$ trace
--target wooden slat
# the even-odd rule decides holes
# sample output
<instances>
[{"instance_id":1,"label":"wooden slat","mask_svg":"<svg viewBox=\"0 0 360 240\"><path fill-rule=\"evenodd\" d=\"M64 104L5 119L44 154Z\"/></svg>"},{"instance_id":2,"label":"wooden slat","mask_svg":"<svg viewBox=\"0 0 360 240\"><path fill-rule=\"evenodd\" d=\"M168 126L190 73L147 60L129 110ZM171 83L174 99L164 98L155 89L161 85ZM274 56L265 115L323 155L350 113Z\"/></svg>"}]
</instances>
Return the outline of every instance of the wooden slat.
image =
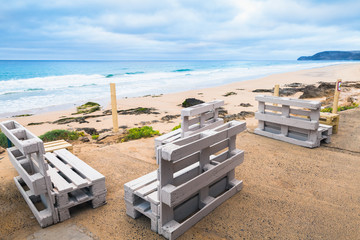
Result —
<instances>
[{"instance_id":1,"label":"wooden slat","mask_svg":"<svg viewBox=\"0 0 360 240\"><path fill-rule=\"evenodd\" d=\"M87 185L88 184L87 180L84 179L73 171L68 165L66 165L56 157L56 155L52 153L46 153L45 156L45 158L55 166L60 171L68 178L78 187L83 187Z\"/></svg>"},{"instance_id":2,"label":"wooden slat","mask_svg":"<svg viewBox=\"0 0 360 240\"><path fill-rule=\"evenodd\" d=\"M280 134L276 134L265 131L259 129L255 129L254 132L254 133L268 137L283 141L293 144L295 144L300 146L307 147L311 148L318 147L318 144L313 142L308 141L304 141L288 137L284 136Z\"/></svg>"},{"instance_id":3,"label":"wooden slat","mask_svg":"<svg viewBox=\"0 0 360 240\"><path fill-rule=\"evenodd\" d=\"M150 173L136 179L131 181L124 184L124 187L130 189L134 191L148 184L157 180L157 170Z\"/></svg>"},{"instance_id":4,"label":"wooden slat","mask_svg":"<svg viewBox=\"0 0 360 240\"><path fill-rule=\"evenodd\" d=\"M74 155L65 149L61 149L53 152L57 155L79 172L83 174L87 178L91 181L94 182L105 179L105 177L97 171L78 158Z\"/></svg>"},{"instance_id":5,"label":"wooden slat","mask_svg":"<svg viewBox=\"0 0 360 240\"><path fill-rule=\"evenodd\" d=\"M276 123L282 125L297 127L312 130L316 130L320 122L316 121L312 121L304 119L299 119L301 118L296 119L295 117L285 118L278 115L268 113L266 114L265 114L257 112L255 114L255 118L262 121Z\"/></svg>"},{"instance_id":6,"label":"wooden slat","mask_svg":"<svg viewBox=\"0 0 360 240\"><path fill-rule=\"evenodd\" d=\"M237 184L230 189L207 204L207 205L197 212L194 215L187 219L183 222L181 224L175 221L174 220L167 223L162 226L163 234L166 238L171 239L175 239L178 237L198 222L204 217L225 201L241 190L242 185L242 181L239 181Z\"/></svg>"},{"instance_id":7,"label":"wooden slat","mask_svg":"<svg viewBox=\"0 0 360 240\"><path fill-rule=\"evenodd\" d=\"M68 192L69 191L73 189L73 188L72 184L70 184L62 177L58 174L57 170L51 167L50 167L47 172L50 177L51 181L54 185L54 186L58 191L60 193Z\"/></svg>"},{"instance_id":8,"label":"wooden slat","mask_svg":"<svg viewBox=\"0 0 360 240\"><path fill-rule=\"evenodd\" d=\"M202 117L194 117L196 118L189 119L188 123L189 125L189 126L200 123L200 118ZM204 114L204 119L205 121L211 118L213 118L215 113L213 112L209 112Z\"/></svg>"},{"instance_id":9,"label":"wooden slat","mask_svg":"<svg viewBox=\"0 0 360 240\"><path fill-rule=\"evenodd\" d=\"M321 102L317 101L312 101L295 99L291 98L277 97L271 96L259 95L254 98L258 101L279 104L293 106L311 109L313 109L315 110L320 108L321 106Z\"/></svg>"},{"instance_id":10,"label":"wooden slat","mask_svg":"<svg viewBox=\"0 0 360 240\"><path fill-rule=\"evenodd\" d=\"M271 105L265 105L265 109L268 110L280 112L282 111L282 107Z\"/></svg>"},{"instance_id":11,"label":"wooden slat","mask_svg":"<svg viewBox=\"0 0 360 240\"><path fill-rule=\"evenodd\" d=\"M176 172L182 169L187 167L200 160L200 152L195 152L195 153L185 157L173 163L173 171Z\"/></svg>"},{"instance_id":12,"label":"wooden slat","mask_svg":"<svg viewBox=\"0 0 360 240\"><path fill-rule=\"evenodd\" d=\"M158 195L158 191L154 191L156 192L153 192L147 196L148 201L149 201L157 205L160 203Z\"/></svg>"},{"instance_id":13,"label":"wooden slat","mask_svg":"<svg viewBox=\"0 0 360 240\"><path fill-rule=\"evenodd\" d=\"M224 105L224 101L222 100L216 100L206 103L199 104L192 107L189 107L182 110L181 113L182 116L194 116L204 112L210 111L220 107Z\"/></svg>"},{"instance_id":14,"label":"wooden slat","mask_svg":"<svg viewBox=\"0 0 360 240\"><path fill-rule=\"evenodd\" d=\"M146 197L144 196L148 195L153 192L156 191L159 183L160 182L156 181L151 183L150 184L143 187L135 191L135 194L141 197Z\"/></svg>"},{"instance_id":15,"label":"wooden slat","mask_svg":"<svg viewBox=\"0 0 360 240\"><path fill-rule=\"evenodd\" d=\"M195 126L194 128L190 127L190 129L186 132L184 133L184 137L198 133L199 133L206 130L213 129L217 127L222 125L223 123L223 119L219 118L215 119L213 119L209 121L205 122L204 126L200 128L199 125Z\"/></svg>"},{"instance_id":16,"label":"wooden slat","mask_svg":"<svg viewBox=\"0 0 360 240\"><path fill-rule=\"evenodd\" d=\"M290 108L290 114L301 115L309 117L311 112L306 110L296 109L294 109Z\"/></svg>"},{"instance_id":17,"label":"wooden slat","mask_svg":"<svg viewBox=\"0 0 360 240\"><path fill-rule=\"evenodd\" d=\"M243 162L244 156L244 151L237 150L235 155L213 168L207 171L176 188L171 185L164 186L161 190L161 201L171 207L175 206L188 198L195 192L196 192L210 183L215 181L234 168Z\"/></svg>"},{"instance_id":18,"label":"wooden slat","mask_svg":"<svg viewBox=\"0 0 360 240\"><path fill-rule=\"evenodd\" d=\"M222 131L216 132L218 128L216 128L210 131L205 131L196 135L192 135L191 137L182 139L183 140L176 141L170 144L165 145L162 149L162 155L163 159L168 160L175 161L180 159L190 154L201 150L206 147L210 146L225 139L238 134L246 129L246 123L244 122L241 123L236 121L231 121L225 125L229 127L223 130L223 126L219 127ZM184 142L192 138L200 138L199 140L191 141L183 146L177 146L177 142ZM202 137L206 134L212 134L209 136Z\"/></svg>"}]
</instances>

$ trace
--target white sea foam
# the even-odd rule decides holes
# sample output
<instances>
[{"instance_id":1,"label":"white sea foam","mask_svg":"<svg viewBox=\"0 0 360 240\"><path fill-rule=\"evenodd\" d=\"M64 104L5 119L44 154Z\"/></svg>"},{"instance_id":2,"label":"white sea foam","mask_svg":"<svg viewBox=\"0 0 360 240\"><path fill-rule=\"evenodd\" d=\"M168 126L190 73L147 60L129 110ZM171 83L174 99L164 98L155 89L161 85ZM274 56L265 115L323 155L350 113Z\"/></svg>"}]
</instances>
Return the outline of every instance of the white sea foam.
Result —
<instances>
[{"instance_id":1,"label":"white sea foam","mask_svg":"<svg viewBox=\"0 0 360 240\"><path fill-rule=\"evenodd\" d=\"M109 83L113 82L117 84L117 93L118 97L127 97L140 96L148 94L154 94L174 92L219 85L232 82L252 79L271 74L329 65L338 64L334 62L322 63L313 63L286 64L280 65L262 65L246 67L239 67L186 71L156 72L132 74L115 74L111 77L107 77L99 74L87 75L75 75L53 76L38 78L23 79L0 81L1 86L0 91L0 115L4 116L5 113L25 111L31 109L39 109L48 108L53 106L91 101L101 98L109 99Z\"/></svg>"}]
</instances>

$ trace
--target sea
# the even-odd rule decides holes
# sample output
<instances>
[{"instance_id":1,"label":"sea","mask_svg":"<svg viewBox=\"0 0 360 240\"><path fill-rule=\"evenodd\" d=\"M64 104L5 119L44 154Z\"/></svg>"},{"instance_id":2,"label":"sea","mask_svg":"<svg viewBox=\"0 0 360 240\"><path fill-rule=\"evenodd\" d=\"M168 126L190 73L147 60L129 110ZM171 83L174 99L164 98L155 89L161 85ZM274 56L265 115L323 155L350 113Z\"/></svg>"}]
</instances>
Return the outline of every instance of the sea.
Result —
<instances>
[{"instance_id":1,"label":"sea","mask_svg":"<svg viewBox=\"0 0 360 240\"><path fill-rule=\"evenodd\" d=\"M217 86L234 82L254 79L272 74L345 63L346 62L322 61L271 60L231 61L121 61L91 61L43 60L0 60L0 117L9 117L21 114L34 114L48 111L65 109L91 101L98 102L106 107L110 100L110 83L116 83L116 91L118 99L149 95L156 95Z\"/></svg>"}]
</instances>

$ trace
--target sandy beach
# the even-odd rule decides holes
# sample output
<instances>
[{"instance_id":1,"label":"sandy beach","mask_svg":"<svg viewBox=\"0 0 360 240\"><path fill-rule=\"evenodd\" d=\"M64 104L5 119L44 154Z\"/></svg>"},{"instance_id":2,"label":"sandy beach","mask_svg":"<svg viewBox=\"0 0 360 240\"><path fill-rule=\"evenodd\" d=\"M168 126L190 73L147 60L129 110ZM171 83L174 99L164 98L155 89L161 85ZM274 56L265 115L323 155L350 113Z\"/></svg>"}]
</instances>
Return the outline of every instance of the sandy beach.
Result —
<instances>
[{"instance_id":1,"label":"sandy beach","mask_svg":"<svg viewBox=\"0 0 360 240\"><path fill-rule=\"evenodd\" d=\"M360 108L340 112L340 132L332 137L332 143L313 149L309 149L270 139L252 134L257 122L250 114L239 120L246 121L248 130L237 136L237 148L245 150L245 162L236 169L236 177L244 181L244 189L221 205L178 239L356 239L360 238L360 147ZM156 169L157 167L154 154L154 138L136 140L123 143L116 143L116 136L111 136L100 141L91 140L87 143L74 141L74 154L104 175L108 192L106 205L96 209L84 208L73 210L71 219L42 230L14 184L13 179L17 174L5 153L0 154L0 178L2 183L0 189L0 239L51 239L50 232L68 239L73 236L77 239L164 239L150 230L150 221L145 217L135 220L126 215L125 210L123 184ZM252 113L257 110L255 96L260 94L271 95L271 92L252 92L257 89L272 89L277 83L282 89L293 83L318 86L320 82L334 83L337 79L354 84L360 84L360 63L354 63L276 74L258 79L233 83L221 86L163 95L128 98L118 95L118 111L140 107L151 108L157 114L118 115L121 130L146 125L151 126L162 133L168 132L182 121L179 116L169 119L163 117L178 115L182 109L181 104L186 98L196 98L205 102L217 99L225 100L226 115L238 114L244 111ZM88 115L70 115L76 111L75 107L65 111L51 112L25 117L4 118L0 121L14 119L37 135L56 129L94 128L98 131L104 130L105 134L111 135L112 121L111 115L102 114L111 107L103 105L101 110ZM339 105L348 105L350 100L360 103L360 88L352 87L343 87L340 97ZM52 122L65 117L79 117L85 116L86 123L72 122L64 124L56 124ZM323 101L326 106L332 102L328 95L311 99ZM299 98L303 93L299 91L288 97ZM88 116L102 115L97 117Z\"/></svg>"}]
</instances>

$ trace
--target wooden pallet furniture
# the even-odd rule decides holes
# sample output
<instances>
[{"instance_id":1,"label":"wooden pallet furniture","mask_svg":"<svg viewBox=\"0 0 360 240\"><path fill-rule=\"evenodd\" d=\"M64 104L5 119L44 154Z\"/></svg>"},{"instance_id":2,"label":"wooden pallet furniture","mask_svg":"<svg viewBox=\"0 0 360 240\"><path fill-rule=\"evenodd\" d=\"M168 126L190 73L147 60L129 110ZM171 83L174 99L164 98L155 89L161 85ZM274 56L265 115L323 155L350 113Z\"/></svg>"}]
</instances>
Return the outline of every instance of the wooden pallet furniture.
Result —
<instances>
[{"instance_id":1,"label":"wooden pallet furniture","mask_svg":"<svg viewBox=\"0 0 360 240\"><path fill-rule=\"evenodd\" d=\"M320 112L320 116L319 121L321 124L332 126L332 132L333 134L337 134L339 126L339 122L340 116L339 114L335 114L326 112Z\"/></svg>"},{"instance_id":2,"label":"wooden pallet furniture","mask_svg":"<svg viewBox=\"0 0 360 240\"><path fill-rule=\"evenodd\" d=\"M235 179L235 167L241 164L244 159L244 151L235 148L236 135L246 129L246 122L231 121L216 128L186 137L164 145L157 148L158 154L159 169L155 171L129 182L124 185L126 210L127 214L133 219L143 215L151 219L151 229L169 239L176 239L218 206L242 189L242 181Z\"/></svg>"},{"instance_id":3,"label":"wooden pallet furniture","mask_svg":"<svg viewBox=\"0 0 360 240\"><path fill-rule=\"evenodd\" d=\"M15 146L7 149L8 156L11 162L19 174L14 180L16 185L41 227L45 227L65 220L70 218L70 208L85 202L90 202L93 208L106 204L106 196L105 177L65 149L57 150L52 153L45 153L44 144L40 139L15 121L7 121L0 123L0 127L2 131L13 144Z\"/></svg>"},{"instance_id":4,"label":"wooden pallet furniture","mask_svg":"<svg viewBox=\"0 0 360 240\"><path fill-rule=\"evenodd\" d=\"M207 129L214 128L224 123L223 119L218 117L220 107L224 105L224 100L215 100L210 102L200 104L190 107L186 108L181 111L181 128L168 133L156 138L155 139L155 149L159 146L172 142L181 138L195 134Z\"/></svg>"},{"instance_id":5,"label":"wooden pallet furniture","mask_svg":"<svg viewBox=\"0 0 360 240\"><path fill-rule=\"evenodd\" d=\"M58 141L45 142L44 144L45 152L53 152L57 150L64 149L66 149L71 152L73 151L73 145L64 140L56 140Z\"/></svg>"},{"instance_id":6,"label":"wooden pallet furniture","mask_svg":"<svg viewBox=\"0 0 360 240\"><path fill-rule=\"evenodd\" d=\"M329 144L332 132L332 127L325 125L319 123L321 103L317 101L312 101L279 97L259 95L255 97L259 104L258 110L255 114L255 118L258 119L258 128L254 129L254 133L279 140L306 147L312 148L320 146L320 142L324 141ZM278 106L274 106L273 104L278 104Z\"/></svg>"}]
</instances>

